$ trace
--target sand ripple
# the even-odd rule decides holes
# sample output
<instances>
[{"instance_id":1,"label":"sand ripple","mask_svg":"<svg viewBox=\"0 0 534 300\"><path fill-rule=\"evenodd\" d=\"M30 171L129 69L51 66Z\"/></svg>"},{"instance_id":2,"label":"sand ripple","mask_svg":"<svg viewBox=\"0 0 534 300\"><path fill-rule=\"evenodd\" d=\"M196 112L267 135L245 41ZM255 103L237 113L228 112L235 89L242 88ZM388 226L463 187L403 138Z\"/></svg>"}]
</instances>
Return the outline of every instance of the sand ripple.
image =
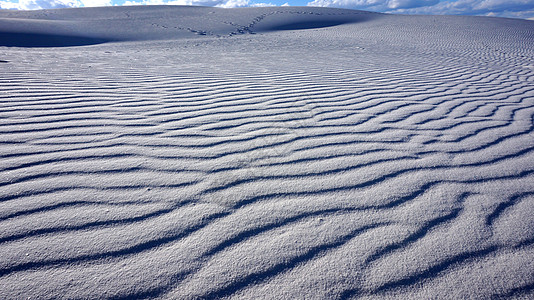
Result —
<instances>
[{"instance_id":1,"label":"sand ripple","mask_svg":"<svg viewBox=\"0 0 534 300\"><path fill-rule=\"evenodd\" d=\"M0 141L0 298L107 298L120 299L154 297L177 299L232 298L254 299L404 298L408 299L534 297L534 39L531 22L496 18L368 15L328 9L269 9L231 10L205 24L192 22L187 29L175 24L180 40L163 34L174 18L168 16L154 29L155 41L107 43L85 47L45 48L0 48ZM144 11L140 7L113 11L129 18Z\"/></svg>"}]
</instances>

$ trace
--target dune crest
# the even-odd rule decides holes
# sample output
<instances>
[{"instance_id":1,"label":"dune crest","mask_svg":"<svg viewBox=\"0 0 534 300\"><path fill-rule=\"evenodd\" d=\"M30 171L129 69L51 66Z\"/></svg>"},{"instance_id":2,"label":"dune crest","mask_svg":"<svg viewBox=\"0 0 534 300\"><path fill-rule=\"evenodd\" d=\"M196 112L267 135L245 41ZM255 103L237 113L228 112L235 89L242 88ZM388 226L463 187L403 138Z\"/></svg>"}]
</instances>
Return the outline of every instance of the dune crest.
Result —
<instances>
[{"instance_id":1,"label":"dune crest","mask_svg":"<svg viewBox=\"0 0 534 300\"><path fill-rule=\"evenodd\" d=\"M15 12L9 11L0 11L0 46L31 47L57 47L90 45L114 41L169 40L214 37L222 38L234 35L285 30L301 30L328 27L365 21L379 16L379 14L360 11L329 9L280 7L275 9L269 8L224 9L220 8L185 6L157 6L141 7L133 6L131 7L118 7L24 11Z\"/></svg>"}]
</instances>

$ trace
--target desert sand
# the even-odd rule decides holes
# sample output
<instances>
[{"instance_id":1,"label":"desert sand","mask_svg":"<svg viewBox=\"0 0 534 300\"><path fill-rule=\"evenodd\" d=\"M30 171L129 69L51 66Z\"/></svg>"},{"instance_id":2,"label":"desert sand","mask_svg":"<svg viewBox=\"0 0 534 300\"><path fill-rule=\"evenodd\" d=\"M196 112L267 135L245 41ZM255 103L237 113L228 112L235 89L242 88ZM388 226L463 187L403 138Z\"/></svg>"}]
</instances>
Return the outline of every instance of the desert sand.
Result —
<instances>
[{"instance_id":1,"label":"desert sand","mask_svg":"<svg viewBox=\"0 0 534 300\"><path fill-rule=\"evenodd\" d=\"M289 7L223 9L203 7L141 6L0 12L0 299L451 299L534 298L534 21L485 17L392 15L340 9Z\"/></svg>"}]
</instances>

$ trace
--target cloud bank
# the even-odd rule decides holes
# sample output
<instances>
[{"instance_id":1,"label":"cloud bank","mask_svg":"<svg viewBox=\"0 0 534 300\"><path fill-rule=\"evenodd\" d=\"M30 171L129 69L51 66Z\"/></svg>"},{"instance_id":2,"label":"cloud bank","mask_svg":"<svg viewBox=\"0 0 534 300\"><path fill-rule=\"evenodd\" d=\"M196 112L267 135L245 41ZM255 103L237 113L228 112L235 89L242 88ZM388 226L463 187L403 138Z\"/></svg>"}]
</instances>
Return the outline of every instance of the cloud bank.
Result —
<instances>
[{"instance_id":1,"label":"cloud bank","mask_svg":"<svg viewBox=\"0 0 534 300\"><path fill-rule=\"evenodd\" d=\"M348 8L390 13L419 14L444 14L467 15L479 15L509 17L529 19L534 19L534 0L414 0L315 0L306 3L305 0L293 0L287 4L292 5L303 5L325 7ZM0 0L0 9L43 9L77 7L87 7L117 5L116 0L18 0L18 2L12 2L5 0ZM252 0L126 0L126 2L120 2L120 5L194 5L223 7L227 8L253 6L276 6L271 3L256 2Z\"/></svg>"}]
</instances>

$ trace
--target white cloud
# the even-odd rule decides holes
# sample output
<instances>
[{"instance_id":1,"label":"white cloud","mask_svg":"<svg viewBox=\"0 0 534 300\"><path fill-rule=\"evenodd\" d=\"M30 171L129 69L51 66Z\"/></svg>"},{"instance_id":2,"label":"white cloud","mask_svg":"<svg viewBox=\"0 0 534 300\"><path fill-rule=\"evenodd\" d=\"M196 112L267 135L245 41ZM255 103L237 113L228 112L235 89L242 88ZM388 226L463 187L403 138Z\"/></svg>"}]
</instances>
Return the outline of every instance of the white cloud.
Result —
<instances>
[{"instance_id":1,"label":"white cloud","mask_svg":"<svg viewBox=\"0 0 534 300\"><path fill-rule=\"evenodd\" d=\"M24 9L28 10L35 9L45 9L60 8L64 8L80 6L80 2L76 0L20 0L18 3L20 9Z\"/></svg>"},{"instance_id":2,"label":"white cloud","mask_svg":"<svg viewBox=\"0 0 534 300\"><path fill-rule=\"evenodd\" d=\"M274 7L278 5L271 3L253 3L248 6L255 7ZM284 6L283 4L282 6Z\"/></svg>"},{"instance_id":3,"label":"white cloud","mask_svg":"<svg viewBox=\"0 0 534 300\"><path fill-rule=\"evenodd\" d=\"M247 0L228 0L226 1L221 3L214 6L219 7L227 8L242 7L249 6L249 1Z\"/></svg>"},{"instance_id":4,"label":"white cloud","mask_svg":"<svg viewBox=\"0 0 534 300\"><path fill-rule=\"evenodd\" d=\"M83 4L84 7L96 7L107 6L111 6L111 0L80 0Z\"/></svg>"},{"instance_id":5,"label":"white cloud","mask_svg":"<svg viewBox=\"0 0 534 300\"><path fill-rule=\"evenodd\" d=\"M6 1L0 1L0 9L19 9L19 4L17 3L10 2Z\"/></svg>"}]
</instances>

